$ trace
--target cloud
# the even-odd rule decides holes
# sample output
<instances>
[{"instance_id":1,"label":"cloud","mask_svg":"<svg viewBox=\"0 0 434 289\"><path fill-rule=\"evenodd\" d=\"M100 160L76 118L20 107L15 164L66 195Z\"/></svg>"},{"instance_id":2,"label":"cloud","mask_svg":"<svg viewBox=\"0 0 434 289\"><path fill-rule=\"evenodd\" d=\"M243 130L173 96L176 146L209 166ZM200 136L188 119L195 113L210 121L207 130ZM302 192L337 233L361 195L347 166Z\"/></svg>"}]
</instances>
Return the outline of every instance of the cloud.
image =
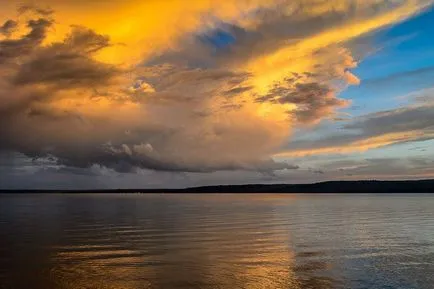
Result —
<instances>
[{"instance_id":1,"label":"cloud","mask_svg":"<svg viewBox=\"0 0 434 289\"><path fill-rule=\"evenodd\" d=\"M53 14L54 12L55 11L50 8L42 8L42 7L29 4L24 4L26 5L21 5L18 9L18 13L20 14L24 14L29 12L38 14L42 16L49 16Z\"/></svg>"},{"instance_id":2,"label":"cloud","mask_svg":"<svg viewBox=\"0 0 434 289\"><path fill-rule=\"evenodd\" d=\"M386 179L419 178L429 178L434 176L434 170L433 168L434 160L431 156L423 158L419 157L391 158L368 158L360 160L345 160L325 163L322 167L337 177L340 176L346 179L348 178L379 179Z\"/></svg>"},{"instance_id":3,"label":"cloud","mask_svg":"<svg viewBox=\"0 0 434 289\"><path fill-rule=\"evenodd\" d=\"M318 154L345 153L356 152L396 144L429 140L434 138L434 106L430 103L410 105L395 109L368 114L354 119L348 123L342 126L341 134L330 135L314 140L302 140L290 142L279 155L294 156L301 156Z\"/></svg>"},{"instance_id":4,"label":"cloud","mask_svg":"<svg viewBox=\"0 0 434 289\"><path fill-rule=\"evenodd\" d=\"M0 63L8 62L13 61L20 57L30 54L34 49L40 45L46 36L47 30L52 24L50 20L42 18L34 20L30 20L27 22L27 26L30 30L30 32L18 39L8 39L0 41Z\"/></svg>"},{"instance_id":5,"label":"cloud","mask_svg":"<svg viewBox=\"0 0 434 289\"><path fill-rule=\"evenodd\" d=\"M17 28L18 24L16 21L11 20L7 20L1 27L0 25L0 34L2 34L7 37L9 37L13 30Z\"/></svg>"},{"instance_id":6,"label":"cloud","mask_svg":"<svg viewBox=\"0 0 434 289\"><path fill-rule=\"evenodd\" d=\"M108 38L83 28L75 27L63 42L55 42L48 45L43 45L49 30L53 24L52 20L44 18L29 19L26 26L30 30L20 37L13 39L5 39L0 41L0 74L3 78L0 82L0 109L6 118L18 110L35 109L30 106L38 106L45 105L44 111L54 108L48 102L53 101L59 101L61 93L69 89L78 88L87 90L105 86L120 71L116 67L96 61L92 58L92 54L108 46ZM73 95L72 91L68 94Z\"/></svg>"},{"instance_id":7,"label":"cloud","mask_svg":"<svg viewBox=\"0 0 434 289\"><path fill-rule=\"evenodd\" d=\"M428 2L422 1L358 1L352 6L346 1L217 1L193 1L186 8L185 1L131 1L123 5L119 1L87 2L68 1L42 1L41 5L50 5L51 9L34 7L20 8L27 16L9 20L18 25L16 31L7 36L13 25L9 24L2 30L5 37L0 39L0 150L17 151L31 157L53 157L59 165L82 168L102 166L121 172L130 172L139 169L184 172L205 172L243 170L270 174L280 170L296 170L299 166L273 160L273 154L291 135L293 129L300 125L313 125L335 116L336 111L349 103L339 98L339 93L348 86L360 82L350 71L358 65L350 43L356 38L420 12ZM85 17L89 12L82 7L100 7L92 17Z\"/></svg>"},{"instance_id":8,"label":"cloud","mask_svg":"<svg viewBox=\"0 0 434 289\"><path fill-rule=\"evenodd\" d=\"M59 164L85 168L97 164L127 172L140 168L148 168L156 170L208 172L218 170L243 170L270 171L286 169L297 169L294 165L274 162L268 155L276 140L269 126L254 118L247 109L243 114L239 109L228 114L219 109L228 103L220 95L237 88L249 75L220 69L209 70L193 69L170 66L156 66L127 71L95 60L92 55L112 45L107 37L81 27L74 27L64 40L44 45L47 29L53 24L48 19L28 20L29 32L19 38L0 42L0 46L7 48L2 55L1 71L6 74L0 87L2 119L0 149L18 151L32 157L53 156ZM252 118L250 123L237 124L237 118L244 115L245 119ZM225 114L227 123L215 120L219 113ZM239 142L245 145L243 152L238 152ZM202 115L197 112L209 112Z\"/></svg>"},{"instance_id":9,"label":"cloud","mask_svg":"<svg viewBox=\"0 0 434 289\"><path fill-rule=\"evenodd\" d=\"M332 89L326 85L315 83L296 83L292 89L285 86L278 86L271 89L269 94L260 97L255 100L258 102L269 102L277 104L291 104L296 106L293 111L293 113L297 121L301 123L315 123L327 116L332 115L336 108L347 106L346 105L350 102L336 98Z\"/></svg>"},{"instance_id":10,"label":"cloud","mask_svg":"<svg viewBox=\"0 0 434 289\"><path fill-rule=\"evenodd\" d=\"M37 50L32 53L26 62L22 64L13 80L14 84L20 86L36 84L47 84L57 86L61 89L69 88L74 86L85 87L100 86L105 84L117 74L119 70L113 66L98 62L91 58L92 54L110 45L108 37L99 35L92 31L81 27L75 27L65 40L60 43L54 43L49 46Z\"/></svg>"}]
</instances>

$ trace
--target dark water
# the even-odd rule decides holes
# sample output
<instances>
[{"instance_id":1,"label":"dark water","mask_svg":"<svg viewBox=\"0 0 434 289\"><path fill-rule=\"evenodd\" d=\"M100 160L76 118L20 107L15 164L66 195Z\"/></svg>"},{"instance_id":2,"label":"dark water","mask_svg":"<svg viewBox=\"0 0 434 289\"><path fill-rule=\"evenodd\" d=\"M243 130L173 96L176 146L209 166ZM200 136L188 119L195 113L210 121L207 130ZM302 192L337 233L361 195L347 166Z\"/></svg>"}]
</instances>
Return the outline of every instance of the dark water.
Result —
<instances>
[{"instance_id":1,"label":"dark water","mask_svg":"<svg viewBox=\"0 0 434 289\"><path fill-rule=\"evenodd\" d=\"M94 288L130 289L135 288L230 288L313 288L318 289L341 288L434 288L434 196L422 195L357 195L345 196L329 195L317 196L295 195L284 196L274 195L134 195L0 195L0 288L38 289L65 288L71 289Z\"/></svg>"}]
</instances>

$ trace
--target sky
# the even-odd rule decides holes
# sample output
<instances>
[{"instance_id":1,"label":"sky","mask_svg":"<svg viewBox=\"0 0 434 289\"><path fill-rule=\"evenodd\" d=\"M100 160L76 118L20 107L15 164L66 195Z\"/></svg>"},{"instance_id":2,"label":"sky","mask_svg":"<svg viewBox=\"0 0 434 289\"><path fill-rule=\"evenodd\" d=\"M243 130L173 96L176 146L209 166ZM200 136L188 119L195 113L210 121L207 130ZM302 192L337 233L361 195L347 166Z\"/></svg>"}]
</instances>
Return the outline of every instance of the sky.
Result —
<instances>
[{"instance_id":1,"label":"sky","mask_svg":"<svg viewBox=\"0 0 434 289\"><path fill-rule=\"evenodd\" d=\"M267 183L308 183L332 180L378 179L379 180L434 178L434 39L431 34L434 23L434 0L190 0L187 5L185 0L40 0L32 2L0 0L2 7L0 14L0 189L69 189L166 188L224 184Z\"/></svg>"}]
</instances>

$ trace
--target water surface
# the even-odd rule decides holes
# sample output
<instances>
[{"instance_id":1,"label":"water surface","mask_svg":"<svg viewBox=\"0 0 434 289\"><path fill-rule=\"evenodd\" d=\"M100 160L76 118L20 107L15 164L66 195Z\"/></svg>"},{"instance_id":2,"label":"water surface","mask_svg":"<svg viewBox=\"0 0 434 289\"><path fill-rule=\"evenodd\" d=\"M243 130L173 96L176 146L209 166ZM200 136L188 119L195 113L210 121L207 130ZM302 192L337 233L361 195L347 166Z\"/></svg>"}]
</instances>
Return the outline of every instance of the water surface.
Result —
<instances>
[{"instance_id":1,"label":"water surface","mask_svg":"<svg viewBox=\"0 0 434 289\"><path fill-rule=\"evenodd\" d=\"M80 289L85 288L112 289L214 288L218 289L255 288L311 288L320 289L343 288L377 288L434 289L434 196L424 195L164 195L125 194L121 195L0 195L0 289Z\"/></svg>"}]
</instances>

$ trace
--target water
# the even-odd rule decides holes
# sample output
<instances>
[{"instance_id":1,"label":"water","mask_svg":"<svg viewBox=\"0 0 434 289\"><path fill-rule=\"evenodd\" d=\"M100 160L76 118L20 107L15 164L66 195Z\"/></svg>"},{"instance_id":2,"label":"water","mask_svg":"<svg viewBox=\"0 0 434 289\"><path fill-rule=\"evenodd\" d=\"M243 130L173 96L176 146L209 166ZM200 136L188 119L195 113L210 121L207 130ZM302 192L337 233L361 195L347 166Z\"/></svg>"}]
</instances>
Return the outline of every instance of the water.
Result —
<instances>
[{"instance_id":1,"label":"water","mask_svg":"<svg viewBox=\"0 0 434 289\"><path fill-rule=\"evenodd\" d=\"M343 288L404 288L434 288L434 196L424 195L184 195L132 195L0 195L0 289L37 289L63 288L68 289L97 288L101 289L178 288L230 289L243 288L310 288L320 289Z\"/></svg>"}]
</instances>

